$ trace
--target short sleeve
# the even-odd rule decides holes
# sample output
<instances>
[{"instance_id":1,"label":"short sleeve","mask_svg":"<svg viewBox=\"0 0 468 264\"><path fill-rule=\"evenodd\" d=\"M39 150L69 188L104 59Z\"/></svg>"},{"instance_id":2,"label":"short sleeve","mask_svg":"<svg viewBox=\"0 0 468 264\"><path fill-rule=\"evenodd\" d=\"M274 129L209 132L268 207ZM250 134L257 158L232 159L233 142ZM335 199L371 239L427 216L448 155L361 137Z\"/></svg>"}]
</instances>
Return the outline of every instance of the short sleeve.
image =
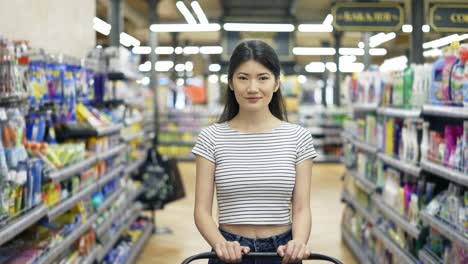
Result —
<instances>
[{"instance_id":1,"label":"short sleeve","mask_svg":"<svg viewBox=\"0 0 468 264\"><path fill-rule=\"evenodd\" d=\"M198 138L195 145L192 150L193 154L201 156L209 160L214 163L215 163L215 147L213 135L207 128L203 129L202 129L198 136Z\"/></svg>"},{"instance_id":2,"label":"short sleeve","mask_svg":"<svg viewBox=\"0 0 468 264\"><path fill-rule=\"evenodd\" d=\"M297 145L296 160L296 164L308 159L315 159L317 156L313 143L312 134L307 130L303 128L301 128L301 130L298 135Z\"/></svg>"}]
</instances>

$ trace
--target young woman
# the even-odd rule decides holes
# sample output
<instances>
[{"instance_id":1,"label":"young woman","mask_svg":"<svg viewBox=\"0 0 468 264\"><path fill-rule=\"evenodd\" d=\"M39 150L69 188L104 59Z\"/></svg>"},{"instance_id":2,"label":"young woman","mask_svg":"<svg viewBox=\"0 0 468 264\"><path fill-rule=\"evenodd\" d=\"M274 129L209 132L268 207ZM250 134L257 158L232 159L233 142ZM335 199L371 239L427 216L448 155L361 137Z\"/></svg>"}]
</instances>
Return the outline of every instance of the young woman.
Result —
<instances>
[{"instance_id":1,"label":"young woman","mask_svg":"<svg viewBox=\"0 0 468 264\"><path fill-rule=\"evenodd\" d=\"M193 151L196 156L196 192L194 216L197 228L216 253L220 260L212 260L208 263L240 263L243 255L249 252L276 252L283 258L278 262L267 260L244 260L242 263L300 263L303 258L308 257L307 244L311 228L310 189L310 181L312 169L312 161L317 155L313 146L311 133L302 127L286 122L285 110L280 88L280 65L278 57L272 47L262 41L252 40L239 44L234 50L229 63L228 85L225 108L218 122L202 130ZM219 228L212 216L212 206L215 186L219 210ZM292 205L292 225L290 213Z\"/></svg>"}]
</instances>

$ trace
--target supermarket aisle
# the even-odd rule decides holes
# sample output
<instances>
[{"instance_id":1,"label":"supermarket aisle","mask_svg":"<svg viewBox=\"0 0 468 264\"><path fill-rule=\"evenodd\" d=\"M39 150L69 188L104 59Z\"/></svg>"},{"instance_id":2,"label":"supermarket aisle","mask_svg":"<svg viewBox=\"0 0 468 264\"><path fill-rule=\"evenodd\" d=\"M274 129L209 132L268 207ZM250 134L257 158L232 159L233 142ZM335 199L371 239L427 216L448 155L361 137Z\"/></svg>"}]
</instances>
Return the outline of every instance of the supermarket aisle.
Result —
<instances>
[{"instance_id":1,"label":"supermarket aisle","mask_svg":"<svg viewBox=\"0 0 468 264\"><path fill-rule=\"evenodd\" d=\"M187 256L211 250L198 232L193 222L193 213L195 174L195 164L188 162L179 164L187 192L187 198L169 205L157 215L158 226L169 227L175 232L171 235L160 235L152 237L141 254L137 262L139 264L148 264L152 263L163 264L174 264L179 263ZM313 251L339 257L345 264L356 264L351 254L341 242L340 231L341 214L344 206L340 202L340 196L342 188L340 178L345 168L341 165L323 164L315 164L312 183L312 205L313 223L310 246ZM193 263L203 263L207 262L199 261Z\"/></svg>"}]
</instances>

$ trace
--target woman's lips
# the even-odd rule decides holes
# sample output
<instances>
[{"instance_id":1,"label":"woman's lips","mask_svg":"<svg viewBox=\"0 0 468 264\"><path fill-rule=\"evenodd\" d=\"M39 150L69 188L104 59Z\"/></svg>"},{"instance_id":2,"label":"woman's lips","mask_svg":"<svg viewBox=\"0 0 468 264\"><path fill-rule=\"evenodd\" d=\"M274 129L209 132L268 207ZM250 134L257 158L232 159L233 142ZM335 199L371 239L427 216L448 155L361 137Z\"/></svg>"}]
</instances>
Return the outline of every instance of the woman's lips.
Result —
<instances>
[{"instance_id":1,"label":"woman's lips","mask_svg":"<svg viewBox=\"0 0 468 264\"><path fill-rule=\"evenodd\" d=\"M249 97L245 98L250 102L248 103L255 103L261 99L261 97Z\"/></svg>"}]
</instances>

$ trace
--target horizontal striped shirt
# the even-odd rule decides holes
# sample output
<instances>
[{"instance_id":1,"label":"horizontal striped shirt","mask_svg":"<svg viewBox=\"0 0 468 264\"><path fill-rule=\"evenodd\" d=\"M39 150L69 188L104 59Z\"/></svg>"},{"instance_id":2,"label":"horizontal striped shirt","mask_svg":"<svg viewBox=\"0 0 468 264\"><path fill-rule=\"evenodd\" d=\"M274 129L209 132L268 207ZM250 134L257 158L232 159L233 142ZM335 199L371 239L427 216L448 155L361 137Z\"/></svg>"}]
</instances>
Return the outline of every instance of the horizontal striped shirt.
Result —
<instances>
[{"instance_id":1,"label":"horizontal striped shirt","mask_svg":"<svg viewBox=\"0 0 468 264\"><path fill-rule=\"evenodd\" d=\"M295 185L296 169L295 165L307 159L314 159L317 155L314 148L311 133L300 126L284 122L278 127L267 133L244 133L231 129L227 122L210 125L201 131L192 152L205 158L215 164L215 181L219 212L219 224L226 224L279 225L290 224L290 208L293 191Z\"/></svg>"}]
</instances>

